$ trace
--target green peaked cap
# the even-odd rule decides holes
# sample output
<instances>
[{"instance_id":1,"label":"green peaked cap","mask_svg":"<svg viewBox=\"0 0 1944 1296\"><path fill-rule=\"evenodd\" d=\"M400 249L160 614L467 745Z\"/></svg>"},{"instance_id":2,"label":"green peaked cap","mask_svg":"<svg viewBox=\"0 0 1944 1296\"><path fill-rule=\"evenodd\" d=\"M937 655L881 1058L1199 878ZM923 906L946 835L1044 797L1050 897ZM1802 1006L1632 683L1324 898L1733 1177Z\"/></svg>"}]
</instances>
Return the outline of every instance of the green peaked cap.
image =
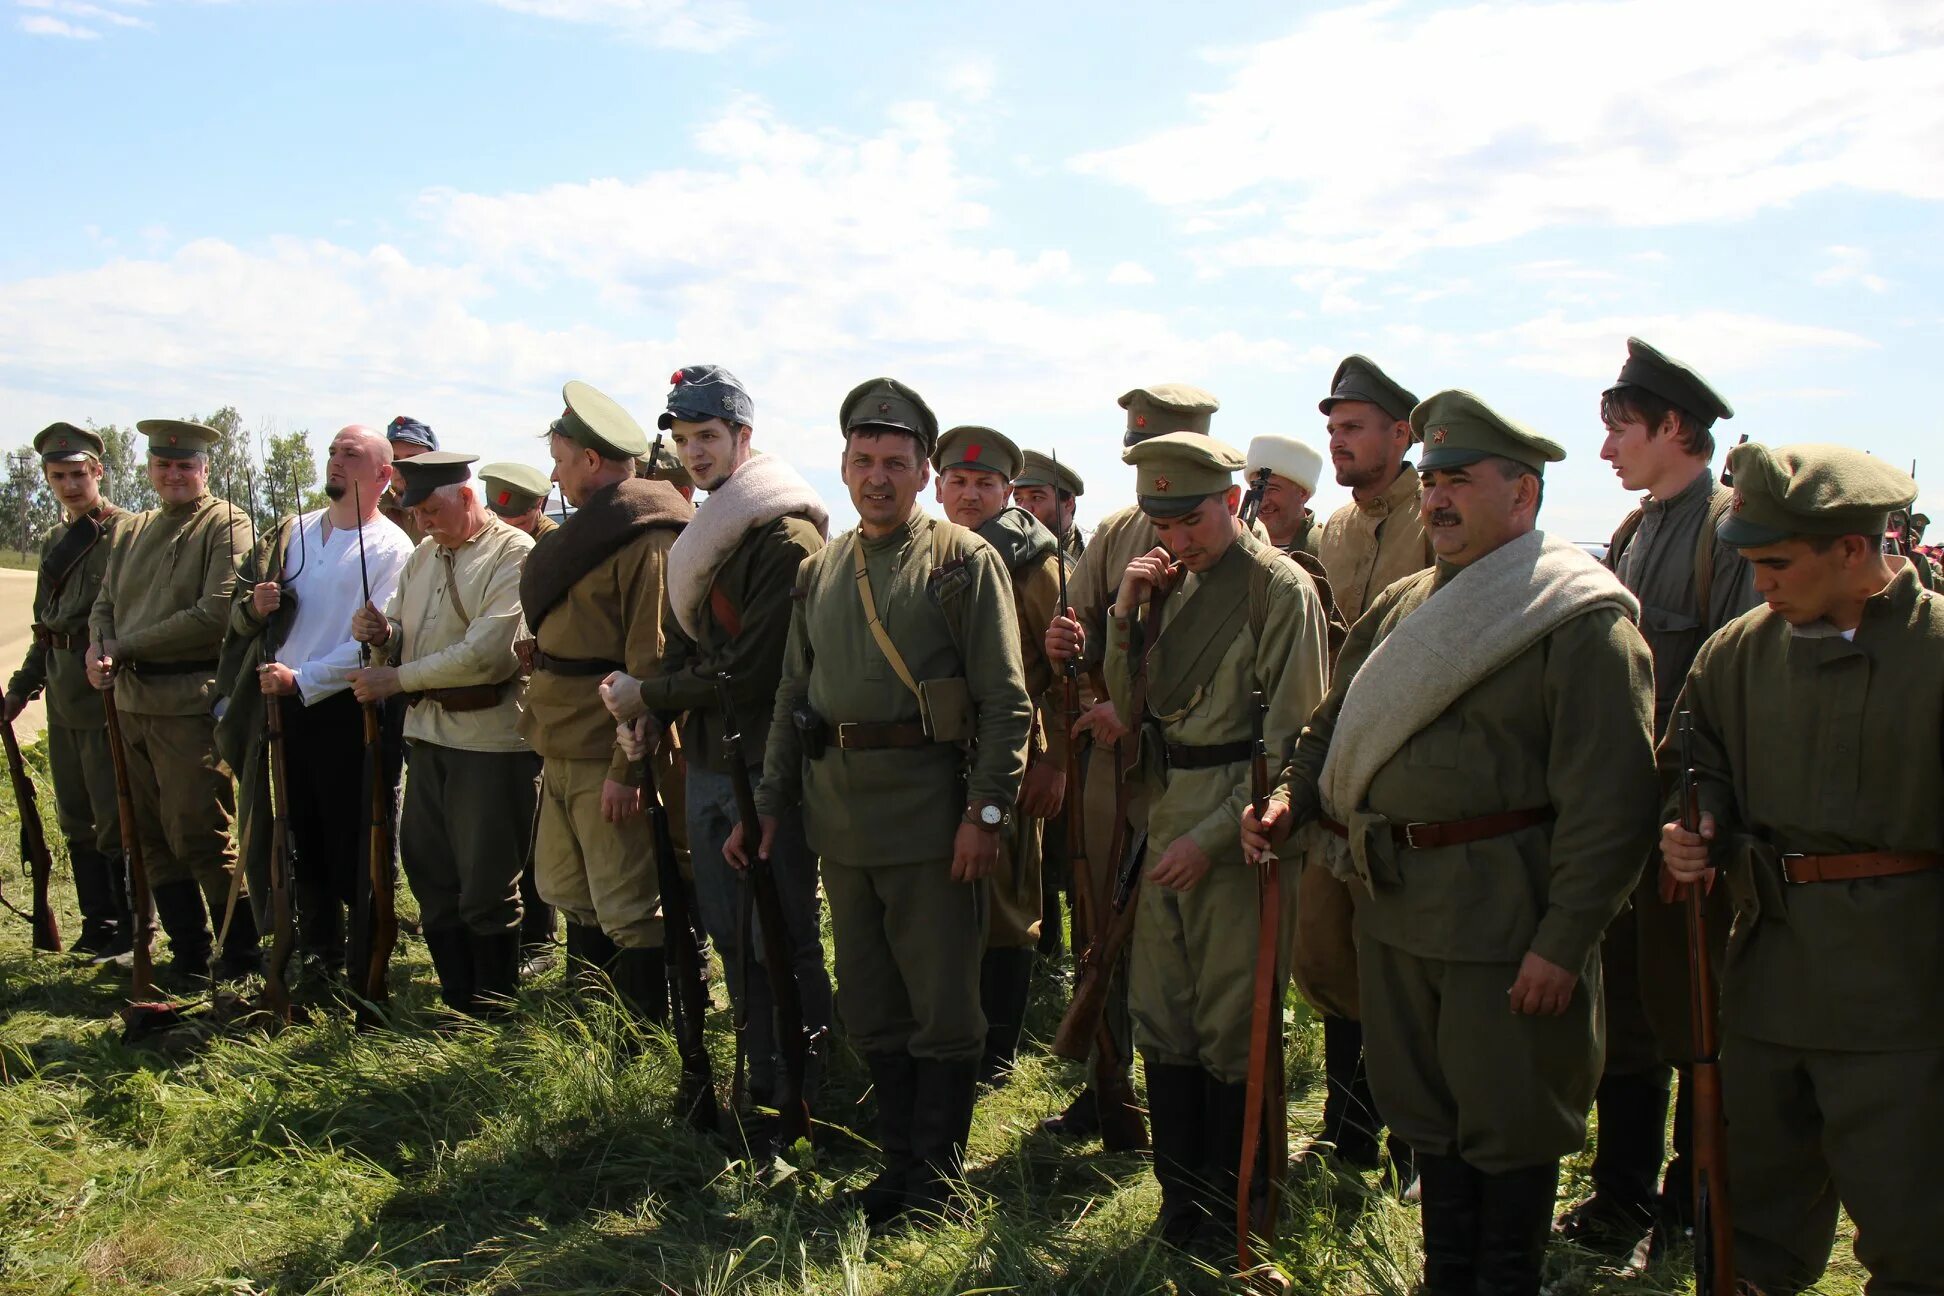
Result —
<instances>
[{"instance_id":1,"label":"green peaked cap","mask_svg":"<svg viewBox=\"0 0 1944 1296\"><path fill-rule=\"evenodd\" d=\"M1207 497L1225 491L1234 484L1234 475L1245 466L1245 457L1235 449L1211 437L1193 432L1172 432L1143 440L1123 451L1123 461L1137 468L1137 494L1141 511L1156 517L1173 517L1188 513Z\"/></svg>"},{"instance_id":2,"label":"green peaked cap","mask_svg":"<svg viewBox=\"0 0 1944 1296\"><path fill-rule=\"evenodd\" d=\"M935 470L942 473L956 466L984 470L1001 474L1011 483L1023 465L1023 457L1016 444L1002 434L988 427L973 425L962 425L947 430L940 438L932 459Z\"/></svg>"},{"instance_id":3,"label":"green peaked cap","mask_svg":"<svg viewBox=\"0 0 1944 1296\"><path fill-rule=\"evenodd\" d=\"M1911 475L1866 452L1836 445L1806 444L1773 448L1749 441L1730 449L1727 463L1733 476L1734 496L1730 510L1716 529L1722 541L1736 547L1760 547L1798 536L1882 535L1887 529L1890 513L1913 504L1919 489Z\"/></svg>"},{"instance_id":4,"label":"green peaked cap","mask_svg":"<svg viewBox=\"0 0 1944 1296\"><path fill-rule=\"evenodd\" d=\"M563 385L562 396L565 408L562 414L551 426L550 431L611 460L637 459L648 451L648 436L632 416L615 401L583 381L573 380Z\"/></svg>"},{"instance_id":5,"label":"green peaked cap","mask_svg":"<svg viewBox=\"0 0 1944 1296\"><path fill-rule=\"evenodd\" d=\"M149 453L165 459L188 459L223 441L225 436L216 429L192 421L169 419L138 420L137 430L147 438Z\"/></svg>"},{"instance_id":6,"label":"green peaked cap","mask_svg":"<svg viewBox=\"0 0 1944 1296\"><path fill-rule=\"evenodd\" d=\"M1481 399L1468 391L1452 389L1436 393L1419 404L1409 415L1414 433L1424 444L1418 463L1420 471L1459 468L1493 456L1514 460L1543 477L1544 465L1567 457L1561 445L1496 412Z\"/></svg>"},{"instance_id":7,"label":"green peaked cap","mask_svg":"<svg viewBox=\"0 0 1944 1296\"><path fill-rule=\"evenodd\" d=\"M1077 497L1085 493L1084 480L1067 465L1058 463L1049 455L1030 448L1022 452L1022 467L1014 478L1014 486L1049 486Z\"/></svg>"}]
</instances>

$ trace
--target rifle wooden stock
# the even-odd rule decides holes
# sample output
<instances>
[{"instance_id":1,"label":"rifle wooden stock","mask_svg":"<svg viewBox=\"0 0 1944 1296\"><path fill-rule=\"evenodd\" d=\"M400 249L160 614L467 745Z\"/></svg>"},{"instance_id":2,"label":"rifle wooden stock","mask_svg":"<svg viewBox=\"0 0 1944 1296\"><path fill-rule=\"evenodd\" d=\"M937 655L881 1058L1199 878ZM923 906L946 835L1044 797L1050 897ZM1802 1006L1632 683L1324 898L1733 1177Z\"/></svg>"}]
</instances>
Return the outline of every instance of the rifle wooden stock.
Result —
<instances>
[{"instance_id":1,"label":"rifle wooden stock","mask_svg":"<svg viewBox=\"0 0 1944 1296\"><path fill-rule=\"evenodd\" d=\"M1254 1227L1252 1204L1254 1180L1259 1159L1267 1176L1262 1236L1273 1241L1277 1219L1281 1170L1287 1158L1286 1102L1284 1097L1282 1016L1276 976L1280 947L1280 865L1272 856L1258 866L1259 909L1256 963L1253 976L1250 1043L1236 1210L1238 1269L1246 1274L1252 1267L1251 1244ZM1270 782L1263 728L1267 705L1262 692L1255 693L1252 708L1254 751L1251 758L1251 801L1257 816L1263 815L1269 802Z\"/></svg>"},{"instance_id":2,"label":"rifle wooden stock","mask_svg":"<svg viewBox=\"0 0 1944 1296\"><path fill-rule=\"evenodd\" d=\"M387 975L389 960L397 942L394 883L391 861L392 814L390 797L387 793L381 719L376 703L363 705L367 801L370 813L368 848L369 919L368 924L368 959L364 984L365 999L374 1004L383 1002L388 996Z\"/></svg>"},{"instance_id":3,"label":"rifle wooden stock","mask_svg":"<svg viewBox=\"0 0 1944 1296\"><path fill-rule=\"evenodd\" d=\"M689 903L688 883L682 876L666 807L660 795L654 769L656 753L650 752L642 762L641 792L644 812L649 816L664 925L664 945L675 1013L675 1039L686 1091L682 1098L690 1124L706 1129L716 1129L719 1113L716 1101L712 1065L706 1046L705 1025L708 1004L707 973L701 962L697 922Z\"/></svg>"},{"instance_id":4,"label":"rifle wooden stock","mask_svg":"<svg viewBox=\"0 0 1944 1296\"><path fill-rule=\"evenodd\" d=\"M294 926L290 887L290 860L288 846L288 780L280 698L265 695L265 754L268 793L271 804L271 840L268 864L272 904L273 940L265 968L265 983L262 999L265 1008L285 1024L292 1019L292 1006L286 977L294 946Z\"/></svg>"},{"instance_id":5,"label":"rifle wooden stock","mask_svg":"<svg viewBox=\"0 0 1944 1296\"><path fill-rule=\"evenodd\" d=\"M1104 1019L1111 979L1134 928L1137 905L1131 900L1124 907L1110 911L1111 916L1105 928L1097 931L1082 957L1072 999L1054 1035L1050 1050L1057 1056L1084 1062L1096 1053L1101 1037L1107 1035Z\"/></svg>"},{"instance_id":6,"label":"rifle wooden stock","mask_svg":"<svg viewBox=\"0 0 1944 1296\"><path fill-rule=\"evenodd\" d=\"M136 1001L153 1000L157 993L154 983L151 951L155 921L152 895L142 853L139 825L135 813L123 735L111 685L102 695L117 794L120 829L129 875L134 930L131 947L132 967L131 994Z\"/></svg>"},{"instance_id":7,"label":"rifle wooden stock","mask_svg":"<svg viewBox=\"0 0 1944 1296\"><path fill-rule=\"evenodd\" d=\"M53 864L38 806L37 790L28 771L11 722L0 716L0 735L4 736L5 753L20 818L20 847L23 861L30 866L32 883L32 949L58 953L62 948L58 926L49 895Z\"/></svg>"},{"instance_id":8,"label":"rifle wooden stock","mask_svg":"<svg viewBox=\"0 0 1944 1296\"><path fill-rule=\"evenodd\" d=\"M729 690L729 676L718 676L718 692L722 713L721 741L727 753L748 862L743 881L752 896L762 937L764 970L770 986L776 1015L776 1035L783 1065L782 1082L776 1094L779 1146L787 1148L812 1135L806 1092L808 1059L819 1042L807 1031L782 902L771 864L758 855L761 827L752 784L742 753L742 741Z\"/></svg>"},{"instance_id":9,"label":"rifle wooden stock","mask_svg":"<svg viewBox=\"0 0 1944 1296\"><path fill-rule=\"evenodd\" d=\"M1694 1267L1696 1296L1734 1296L1736 1285L1727 1162L1726 1133L1716 1020L1717 1004L1712 974L1702 885L1691 883L1683 886L1689 961L1690 1013L1694 1057L1686 1081L1692 1088L1693 1119ZM1676 717L1682 758L1682 828L1699 833L1701 822L1697 776L1692 753L1693 717L1685 710Z\"/></svg>"}]
</instances>

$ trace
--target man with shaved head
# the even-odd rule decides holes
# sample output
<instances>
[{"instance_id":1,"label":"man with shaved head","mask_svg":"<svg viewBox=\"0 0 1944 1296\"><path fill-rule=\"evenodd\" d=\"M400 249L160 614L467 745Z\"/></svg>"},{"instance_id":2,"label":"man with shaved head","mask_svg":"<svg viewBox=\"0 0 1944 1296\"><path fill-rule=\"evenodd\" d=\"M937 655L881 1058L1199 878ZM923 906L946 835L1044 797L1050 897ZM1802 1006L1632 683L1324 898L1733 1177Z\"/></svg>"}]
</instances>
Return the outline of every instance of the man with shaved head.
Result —
<instances>
[{"instance_id":1,"label":"man with shaved head","mask_svg":"<svg viewBox=\"0 0 1944 1296\"><path fill-rule=\"evenodd\" d=\"M355 424L339 431L328 448L325 485L328 507L286 521L257 563L259 578L233 606L231 635L258 639L257 683L267 705L281 706L290 786L289 824L294 842L294 881L302 952L317 972L335 976L345 965L345 912L355 901L365 814L360 813L363 725L360 705L349 689L351 673L361 667L359 645L352 635L352 617L365 604L364 585L368 578L371 602L382 608L391 597L413 545L403 532L379 515L380 502L394 477L392 447L383 433Z\"/></svg>"}]
</instances>

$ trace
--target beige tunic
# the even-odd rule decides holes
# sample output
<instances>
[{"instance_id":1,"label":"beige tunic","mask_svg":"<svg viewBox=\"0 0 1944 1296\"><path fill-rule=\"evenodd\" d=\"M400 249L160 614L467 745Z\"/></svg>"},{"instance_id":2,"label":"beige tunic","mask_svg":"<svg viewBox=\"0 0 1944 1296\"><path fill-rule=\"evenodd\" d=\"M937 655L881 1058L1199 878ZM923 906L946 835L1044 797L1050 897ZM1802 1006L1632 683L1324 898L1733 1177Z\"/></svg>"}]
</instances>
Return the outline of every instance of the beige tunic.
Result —
<instances>
[{"instance_id":1,"label":"beige tunic","mask_svg":"<svg viewBox=\"0 0 1944 1296\"><path fill-rule=\"evenodd\" d=\"M1336 604L1346 624L1353 625L1385 587L1432 564L1434 557L1418 514L1421 492L1417 471L1406 460L1397 478L1377 497L1367 502L1351 501L1334 512L1324 525L1318 552L1328 574Z\"/></svg>"}]
</instances>

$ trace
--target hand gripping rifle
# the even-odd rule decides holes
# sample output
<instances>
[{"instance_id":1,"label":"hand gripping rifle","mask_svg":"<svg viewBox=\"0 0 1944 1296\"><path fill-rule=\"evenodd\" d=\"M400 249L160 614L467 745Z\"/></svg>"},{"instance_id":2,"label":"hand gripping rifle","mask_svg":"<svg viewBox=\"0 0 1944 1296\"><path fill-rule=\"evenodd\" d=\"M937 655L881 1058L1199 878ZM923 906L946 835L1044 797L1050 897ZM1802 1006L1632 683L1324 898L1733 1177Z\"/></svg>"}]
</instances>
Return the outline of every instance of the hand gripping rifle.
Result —
<instances>
[{"instance_id":1,"label":"hand gripping rifle","mask_svg":"<svg viewBox=\"0 0 1944 1296\"><path fill-rule=\"evenodd\" d=\"M391 854L392 812L386 785L386 765L379 708L375 702L362 704L364 736L364 793L369 809L369 857L366 881L368 890L367 923L368 959L363 982L364 999L373 1004L382 1003L387 996L387 969L398 936ZM358 512L357 534L361 587L365 606L371 603L363 528L365 521L357 482L352 483L354 506ZM370 646L360 643L360 663L368 667L371 654Z\"/></svg>"},{"instance_id":2,"label":"hand gripping rifle","mask_svg":"<svg viewBox=\"0 0 1944 1296\"><path fill-rule=\"evenodd\" d=\"M805 1090L808 1062L822 1047L822 1031L811 1033L806 1027L782 900L771 863L760 856L761 826L730 692L731 675L719 672L716 686L722 714L721 740L728 762L743 831L744 849L748 864L743 883L752 895L762 942L764 970L770 986L777 1019L776 1036L783 1066L775 1103L779 1114L777 1146L787 1148L812 1134Z\"/></svg>"},{"instance_id":3,"label":"hand gripping rifle","mask_svg":"<svg viewBox=\"0 0 1944 1296\"><path fill-rule=\"evenodd\" d=\"M1238 1266L1243 1274L1252 1270L1251 1239L1255 1232L1252 1205L1255 1178L1259 1167L1266 1176L1261 1236L1273 1241L1278 1214L1281 1173L1287 1158L1286 1100L1284 1091L1282 1018L1277 967L1281 945L1281 887L1279 862L1272 853L1259 862L1259 914L1256 961L1253 980L1249 1058L1236 1209ZM1261 691L1255 692L1252 707L1251 802L1259 819L1268 809L1270 777L1264 731L1267 703Z\"/></svg>"},{"instance_id":4,"label":"hand gripping rifle","mask_svg":"<svg viewBox=\"0 0 1944 1296\"><path fill-rule=\"evenodd\" d=\"M289 786L280 697L264 697L266 784L271 807L271 838L268 864L272 906L272 943L266 963L263 1005L277 1020L286 1024L293 1018L287 975L295 944L288 828ZM291 518L299 550L295 566L282 568L276 578L280 589L287 589L301 572L308 556L300 507ZM267 661L274 660L284 626L281 606L263 632L262 657ZM294 504L300 499L293 474L292 495ZM265 557L275 557L274 546Z\"/></svg>"},{"instance_id":5,"label":"hand gripping rifle","mask_svg":"<svg viewBox=\"0 0 1944 1296\"><path fill-rule=\"evenodd\" d=\"M131 994L136 1003L152 1000L158 995L153 979L152 953L155 925L153 898L145 865L128 770L125 744L111 680L109 687L101 691L116 786L121 837L129 873L134 930L131 947L132 967Z\"/></svg>"},{"instance_id":6,"label":"hand gripping rifle","mask_svg":"<svg viewBox=\"0 0 1944 1296\"><path fill-rule=\"evenodd\" d=\"M4 737L5 754L20 819L20 850L23 863L30 865L32 885L32 949L59 953L62 948L58 926L49 895L53 863L38 807L37 790L27 769L11 721L0 717L0 736Z\"/></svg>"},{"instance_id":7,"label":"hand gripping rifle","mask_svg":"<svg viewBox=\"0 0 1944 1296\"><path fill-rule=\"evenodd\" d=\"M1689 955L1690 1013L1694 1056L1687 1082L1693 1086L1694 1266L1696 1296L1732 1296L1736 1290L1733 1261L1733 1235L1728 1186L1725 1120L1716 1023L1716 997L1712 976L1702 884L1692 883L1683 886ZM1682 763L1681 788L1681 826L1689 832L1700 832L1699 781L1693 755L1693 715L1684 709L1676 716Z\"/></svg>"}]
</instances>

